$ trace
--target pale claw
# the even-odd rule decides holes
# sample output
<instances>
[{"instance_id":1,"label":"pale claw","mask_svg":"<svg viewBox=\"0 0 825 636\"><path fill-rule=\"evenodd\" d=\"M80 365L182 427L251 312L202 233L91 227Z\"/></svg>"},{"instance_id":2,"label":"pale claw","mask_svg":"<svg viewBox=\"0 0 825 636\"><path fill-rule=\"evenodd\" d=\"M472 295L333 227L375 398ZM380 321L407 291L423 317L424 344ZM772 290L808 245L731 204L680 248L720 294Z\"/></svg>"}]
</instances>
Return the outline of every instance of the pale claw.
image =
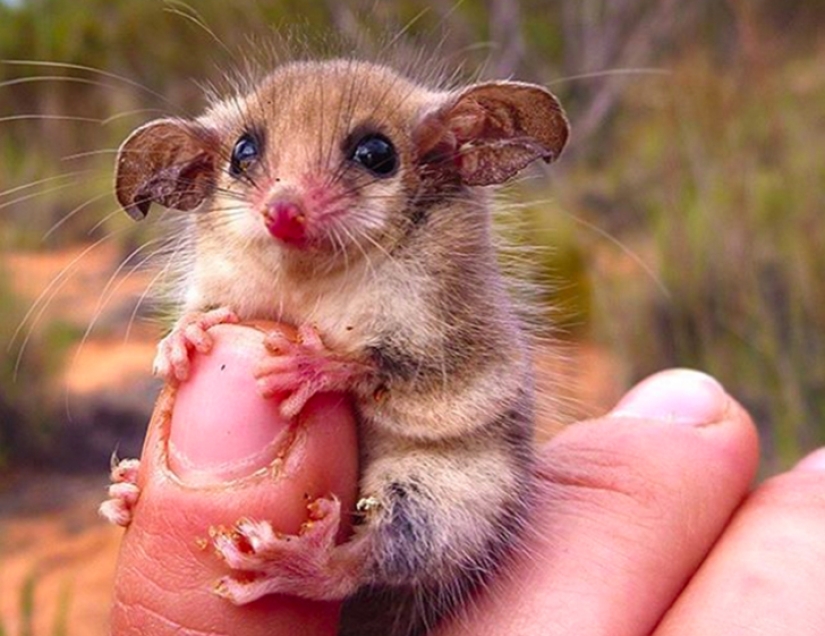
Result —
<instances>
[{"instance_id":1,"label":"pale claw","mask_svg":"<svg viewBox=\"0 0 825 636\"><path fill-rule=\"evenodd\" d=\"M103 518L113 524L125 527L131 523L133 510L140 494L140 490L136 483L140 461L136 459L127 459L118 461L113 457L110 479L114 482L109 486L108 493L109 498L100 505L98 511Z\"/></svg>"},{"instance_id":2,"label":"pale claw","mask_svg":"<svg viewBox=\"0 0 825 636\"><path fill-rule=\"evenodd\" d=\"M159 344L153 367L153 374L167 381L178 382L186 380L189 374L190 360L190 355L193 350L203 353L208 353L211 349L213 340L207 329L219 324L238 323L240 319L230 308L222 307L205 312L193 312L185 315L178 321L173 329Z\"/></svg>"},{"instance_id":3,"label":"pale claw","mask_svg":"<svg viewBox=\"0 0 825 636\"><path fill-rule=\"evenodd\" d=\"M339 599L353 592L359 584L359 567L351 543L338 547L335 543L341 520L340 502L333 498L322 498L309 505L310 518L296 535L284 535L275 531L267 521L240 520L232 529L212 529L211 536L217 553L231 569L242 571L242 576L228 576L221 579L215 587L215 592L236 604L244 604L267 594L281 593L322 600Z\"/></svg>"}]
</instances>

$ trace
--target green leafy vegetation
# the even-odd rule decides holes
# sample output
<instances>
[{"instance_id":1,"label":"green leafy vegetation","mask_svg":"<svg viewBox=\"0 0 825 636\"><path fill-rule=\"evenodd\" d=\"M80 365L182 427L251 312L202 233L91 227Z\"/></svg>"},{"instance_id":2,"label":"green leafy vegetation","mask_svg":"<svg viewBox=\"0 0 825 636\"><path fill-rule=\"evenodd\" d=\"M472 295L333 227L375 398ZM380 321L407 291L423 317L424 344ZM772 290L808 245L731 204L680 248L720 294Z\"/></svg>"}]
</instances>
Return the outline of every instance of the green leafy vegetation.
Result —
<instances>
[{"instance_id":1,"label":"green leafy vegetation","mask_svg":"<svg viewBox=\"0 0 825 636\"><path fill-rule=\"evenodd\" d=\"M601 329L622 352L630 381L664 366L693 366L713 373L752 410L761 426L769 471L786 466L806 450L825 441L825 287L825 232L822 219L825 179L821 154L825 125L821 115L825 100L825 80L814 69L821 65L824 57L789 59L778 55L720 70L707 52L694 52L674 65L673 76L650 103L628 97L616 142L626 160L604 163L600 177L611 198L638 216L638 221L613 232L656 269L649 277L620 271L601 272L595 286L599 300ZM587 171L576 179L590 178Z\"/></svg>"}]
</instances>

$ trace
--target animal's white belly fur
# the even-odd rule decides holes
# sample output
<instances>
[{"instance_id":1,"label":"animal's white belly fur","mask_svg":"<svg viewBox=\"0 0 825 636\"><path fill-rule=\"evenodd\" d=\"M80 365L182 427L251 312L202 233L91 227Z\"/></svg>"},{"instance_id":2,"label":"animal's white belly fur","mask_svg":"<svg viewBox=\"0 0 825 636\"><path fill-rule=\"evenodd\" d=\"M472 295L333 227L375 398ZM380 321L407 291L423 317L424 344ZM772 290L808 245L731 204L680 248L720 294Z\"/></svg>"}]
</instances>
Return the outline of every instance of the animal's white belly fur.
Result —
<instances>
[{"instance_id":1,"label":"animal's white belly fur","mask_svg":"<svg viewBox=\"0 0 825 636\"><path fill-rule=\"evenodd\" d=\"M267 319L296 325L311 324L319 331L328 346L342 352L359 350L378 343L371 341L381 334L394 333L408 321L427 324L431 313L424 302L425 280L389 261L376 264L363 261L351 265L347 271L336 275L291 277L283 273L279 258L274 255L264 261L241 256L247 262L239 263L235 254L231 261L225 259L215 260L189 283L185 299L185 308L190 310L217 304L230 307L244 320ZM411 334L420 333L421 329L411 329Z\"/></svg>"}]
</instances>

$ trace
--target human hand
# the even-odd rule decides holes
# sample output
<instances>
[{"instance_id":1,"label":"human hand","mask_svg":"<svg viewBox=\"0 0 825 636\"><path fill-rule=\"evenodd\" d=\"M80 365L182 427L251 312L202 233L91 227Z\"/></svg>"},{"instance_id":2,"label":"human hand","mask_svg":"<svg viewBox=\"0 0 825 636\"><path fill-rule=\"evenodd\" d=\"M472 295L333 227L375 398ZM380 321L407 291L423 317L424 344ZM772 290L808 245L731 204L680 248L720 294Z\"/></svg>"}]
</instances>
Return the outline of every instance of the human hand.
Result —
<instances>
[{"instance_id":1,"label":"human hand","mask_svg":"<svg viewBox=\"0 0 825 636\"><path fill-rule=\"evenodd\" d=\"M632 390L606 417L568 427L543 449L540 470L542 488L528 544L509 567L454 620L436 632L440 636L479 634L518 636L697 636L755 634L762 636L819 636L825 633L825 567L825 448L807 457L793 469L750 490L758 460L757 434L747 413L712 378L693 371L677 370L657 374Z\"/></svg>"},{"instance_id":2,"label":"human hand","mask_svg":"<svg viewBox=\"0 0 825 636\"><path fill-rule=\"evenodd\" d=\"M711 380L701 374L679 371L661 374L637 387L606 417L569 427L541 451L539 504L524 550L462 613L441 627L440 636L472 634L692 635L746 633L756 625L762 634L825 634L825 612L818 601L825 578L815 559L825 551L825 456L813 457L797 469L748 492L757 464L756 434L747 414ZM172 468L188 486L171 477L158 450L165 447L162 433L171 401L167 394L156 411L144 451L139 505L123 543L115 589L111 634L245 634L328 636L334 635L339 605L272 596L238 608L213 594L210 587L222 574L219 561L195 543L218 518L228 525L242 515L272 519L287 531L294 531L306 515L301 490L307 482L320 494L323 487L337 492L351 510L357 477L355 425L350 411L337 396L322 396L303 412L301 452L292 455L293 479L247 478L228 485L218 483L239 476L197 471L173 461ZM253 387L241 392L228 387L220 374L192 376L175 399L171 441L215 467L214 454L256 451L284 429L283 423L272 428L275 406L257 398ZM214 443L220 428L210 416L224 408L205 406L205 395L232 407L233 443ZM221 369L221 343L201 361L205 369ZM240 358L234 374L254 365L254 353ZM273 457L262 454L251 464L266 465Z\"/></svg>"}]
</instances>

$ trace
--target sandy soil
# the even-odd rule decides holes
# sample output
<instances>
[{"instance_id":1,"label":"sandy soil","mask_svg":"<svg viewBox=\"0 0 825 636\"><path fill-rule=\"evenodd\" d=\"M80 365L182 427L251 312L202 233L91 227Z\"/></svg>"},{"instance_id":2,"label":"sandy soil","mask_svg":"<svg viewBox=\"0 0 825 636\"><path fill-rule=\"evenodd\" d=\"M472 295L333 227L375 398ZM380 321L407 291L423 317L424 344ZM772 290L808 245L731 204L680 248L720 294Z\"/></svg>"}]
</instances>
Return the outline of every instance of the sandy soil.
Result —
<instances>
[{"instance_id":1,"label":"sandy soil","mask_svg":"<svg viewBox=\"0 0 825 636\"><path fill-rule=\"evenodd\" d=\"M95 392L105 386L126 386L131 376L150 373L155 344L159 336L159 327L152 322L139 319L132 321L132 313L150 282L151 275L148 271L117 272L121 256L111 241L90 249L83 246L52 252L18 252L3 255L3 262L16 293L34 305L35 310L24 326L24 332L30 328L36 329L58 320L85 332L88 328L88 336L69 354L65 371L58 379L60 389L75 393Z\"/></svg>"},{"instance_id":2,"label":"sandy soil","mask_svg":"<svg viewBox=\"0 0 825 636\"><path fill-rule=\"evenodd\" d=\"M115 562L122 530L103 523L95 512L105 494L107 475L88 477L38 474L32 470L28 475L17 475L0 482L0 633L9 635L52 636L61 622L66 627L65 636L96 636L105 634ZM150 279L145 271L116 275L120 257L113 244L103 244L89 252L83 247L59 251L3 254L3 264L16 293L33 303L48 298L35 329L57 319L82 331L95 321L87 339L68 354L65 371L56 378L57 390L67 393L68 401L100 391L128 390L136 375L149 375L159 328L146 321L134 323L127 340L125 323ZM33 592L30 610L22 610L28 590ZM111 296L101 294L111 279Z\"/></svg>"},{"instance_id":3,"label":"sandy soil","mask_svg":"<svg viewBox=\"0 0 825 636\"><path fill-rule=\"evenodd\" d=\"M104 477L29 476L17 477L0 498L0 624L8 635L52 636L61 622L66 626L66 636L105 635L116 556L122 530L103 524L95 513L104 491ZM28 587L33 591L31 611L21 611ZM23 630L29 620L30 631Z\"/></svg>"}]
</instances>

